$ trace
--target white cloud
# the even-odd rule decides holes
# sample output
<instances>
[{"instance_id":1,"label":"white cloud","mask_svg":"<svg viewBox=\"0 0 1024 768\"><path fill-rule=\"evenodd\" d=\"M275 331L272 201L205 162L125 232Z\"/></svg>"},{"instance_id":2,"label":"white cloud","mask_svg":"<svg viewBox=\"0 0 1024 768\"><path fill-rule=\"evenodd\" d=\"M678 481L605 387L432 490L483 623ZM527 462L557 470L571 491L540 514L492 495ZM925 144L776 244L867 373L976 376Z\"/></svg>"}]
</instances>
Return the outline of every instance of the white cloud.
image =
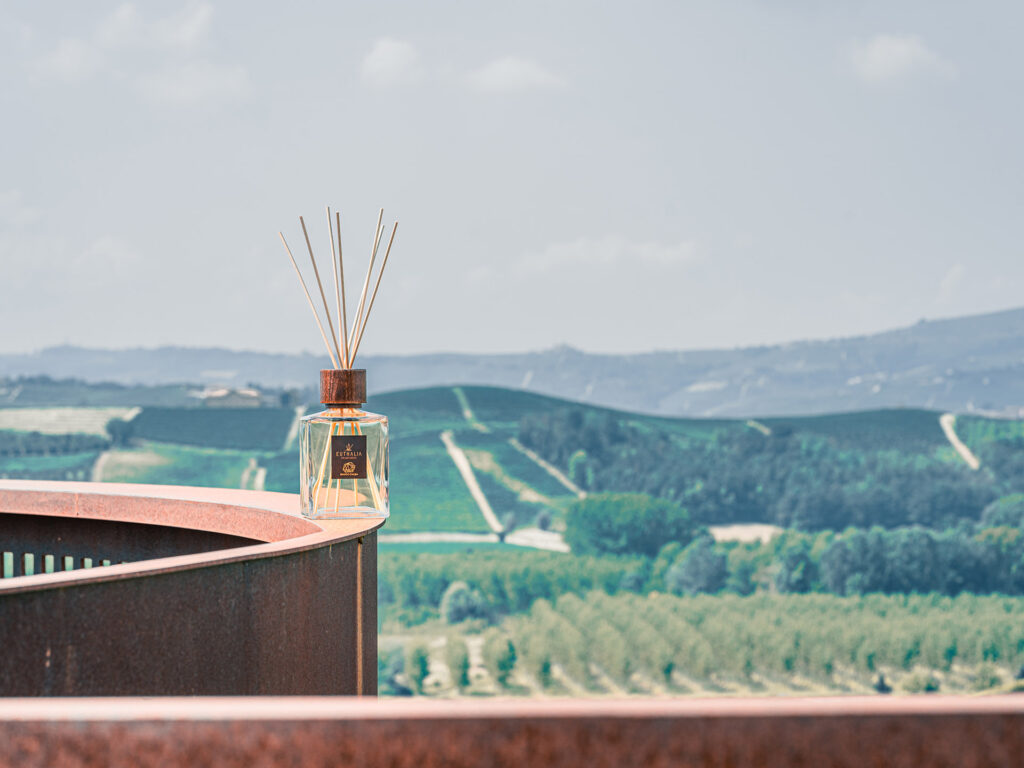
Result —
<instances>
[{"instance_id":1,"label":"white cloud","mask_svg":"<svg viewBox=\"0 0 1024 768\"><path fill-rule=\"evenodd\" d=\"M193 49L204 41L212 27L213 7L206 3L190 3L174 14L149 21L142 17L135 5L131 3L123 3L98 25L94 39L97 46L110 49L117 48L143 47L165 49Z\"/></svg>"},{"instance_id":2,"label":"white cloud","mask_svg":"<svg viewBox=\"0 0 1024 768\"><path fill-rule=\"evenodd\" d=\"M940 282L937 295L937 301L943 303L948 301L953 298L954 294L961 286L967 273L966 267L962 263L957 263L949 269Z\"/></svg>"},{"instance_id":3,"label":"white cloud","mask_svg":"<svg viewBox=\"0 0 1024 768\"><path fill-rule=\"evenodd\" d=\"M170 47L191 49L203 42L207 36L211 27L213 16L213 7L205 2L186 6L180 13L157 21L154 25L155 36L157 40Z\"/></svg>"},{"instance_id":4,"label":"white cloud","mask_svg":"<svg viewBox=\"0 0 1024 768\"><path fill-rule=\"evenodd\" d=\"M930 49L918 35L890 35L880 34L866 41L860 41L852 47L850 58L855 74L866 82L875 84L899 82L923 75L953 76L956 71L954 66Z\"/></svg>"},{"instance_id":5,"label":"white cloud","mask_svg":"<svg viewBox=\"0 0 1024 768\"><path fill-rule=\"evenodd\" d=\"M551 73L541 65L533 60L511 56L507 56L491 61L478 70L470 74L469 81L472 86L482 91L491 92L510 92L557 88L565 85L565 81Z\"/></svg>"},{"instance_id":6,"label":"white cloud","mask_svg":"<svg viewBox=\"0 0 1024 768\"><path fill-rule=\"evenodd\" d=\"M114 48L140 44L144 35L144 23L134 6L130 3L123 3L98 25L94 38L96 46L104 48Z\"/></svg>"},{"instance_id":7,"label":"white cloud","mask_svg":"<svg viewBox=\"0 0 1024 768\"><path fill-rule=\"evenodd\" d=\"M151 103L164 106L182 106L208 102L220 102L245 96L249 91L250 85L246 71L240 66L220 66L207 61L194 61L179 65L171 66L140 76L137 81L142 97Z\"/></svg>"},{"instance_id":8,"label":"white cloud","mask_svg":"<svg viewBox=\"0 0 1024 768\"><path fill-rule=\"evenodd\" d=\"M40 76L66 82L79 82L89 79L99 71L103 62L102 53L93 45L81 39L61 39L52 51L37 59L34 64L34 71Z\"/></svg>"},{"instance_id":9,"label":"white cloud","mask_svg":"<svg viewBox=\"0 0 1024 768\"><path fill-rule=\"evenodd\" d=\"M630 241L620 237L609 236L600 239L582 238L569 242L548 245L542 252L527 255L521 262L522 268L534 272L545 272L570 267L593 269L601 267L670 267L692 264L698 260L699 252L695 241L685 241L669 244L647 241Z\"/></svg>"},{"instance_id":10,"label":"white cloud","mask_svg":"<svg viewBox=\"0 0 1024 768\"><path fill-rule=\"evenodd\" d=\"M214 8L208 3L190 1L173 14L147 20L133 3L123 3L98 23L90 37L61 40L54 49L36 61L34 69L40 76L67 82L82 81L97 76L104 76L119 82L126 82L146 101L155 105L176 107L235 99L249 93L249 79L242 66L219 63L202 54L203 45L210 33Z\"/></svg>"},{"instance_id":11,"label":"white cloud","mask_svg":"<svg viewBox=\"0 0 1024 768\"><path fill-rule=\"evenodd\" d=\"M381 38L376 41L371 49L363 59L361 67L361 77L367 84L387 86L416 81L421 75L418 52L414 46L407 42L390 38Z\"/></svg>"}]
</instances>

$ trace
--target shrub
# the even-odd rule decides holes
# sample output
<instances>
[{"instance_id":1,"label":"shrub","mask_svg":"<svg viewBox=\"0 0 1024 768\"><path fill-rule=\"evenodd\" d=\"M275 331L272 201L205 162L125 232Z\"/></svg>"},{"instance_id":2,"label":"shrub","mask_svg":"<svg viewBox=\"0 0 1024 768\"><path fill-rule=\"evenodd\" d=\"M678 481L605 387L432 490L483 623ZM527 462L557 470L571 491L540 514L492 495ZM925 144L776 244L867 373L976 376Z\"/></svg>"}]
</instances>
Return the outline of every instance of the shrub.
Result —
<instances>
[{"instance_id":1,"label":"shrub","mask_svg":"<svg viewBox=\"0 0 1024 768\"><path fill-rule=\"evenodd\" d=\"M407 675L415 690L421 694L423 691L423 684L425 679L429 673L429 653L427 647L421 642L416 642L408 648L405 664Z\"/></svg>"},{"instance_id":2,"label":"shrub","mask_svg":"<svg viewBox=\"0 0 1024 768\"><path fill-rule=\"evenodd\" d=\"M485 636L483 651L484 663L497 684L503 687L508 685L509 678L515 666L517 657L515 646L507 635L496 629L492 629Z\"/></svg>"},{"instance_id":3,"label":"shrub","mask_svg":"<svg viewBox=\"0 0 1024 768\"><path fill-rule=\"evenodd\" d=\"M448 637L446 643L446 660L450 673L452 682L460 691L469 685L469 673L470 665L468 647L462 636L453 634Z\"/></svg>"},{"instance_id":4,"label":"shrub","mask_svg":"<svg viewBox=\"0 0 1024 768\"><path fill-rule=\"evenodd\" d=\"M667 542L689 543L695 535L695 528L686 510L674 503L642 494L603 493L590 495L572 504L567 511L565 539L575 553L638 554L653 558Z\"/></svg>"},{"instance_id":5,"label":"shrub","mask_svg":"<svg viewBox=\"0 0 1024 768\"><path fill-rule=\"evenodd\" d=\"M713 538L709 536L702 536L688 546L665 575L666 586L673 592L692 594L703 592L714 593L722 590L728 576L727 561L726 555L716 551Z\"/></svg>"},{"instance_id":6,"label":"shrub","mask_svg":"<svg viewBox=\"0 0 1024 768\"><path fill-rule=\"evenodd\" d=\"M918 672L910 675L903 683L902 686L905 691L909 693L931 693L939 691L940 687L940 682L937 677L928 673Z\"/></svg>"},{"instance_id":7,"label":"shrub","mask_svg":"<svg viewBox=\"0 0 1024 768\"><path fill-rule=\"evenodd\" d=\"M985 663L979 666L971 681L971 689L978 691L983 691L998 687L1004 682L998 670L995 666L989 663Z\"/></svg>"},{"instance_id":8,"label":"shrub","mask_svg":"<svg viewBox=\"0 0 1024 768\"><path fill-rule=\"evenodd\" d=\"M442 617L448 624L456 624L468 619L479 618L487 618L489 614L489 607L486 600L478 590L472 589L463 581L455 581L448 586L442 597L439 608Z\"/></svg>"},{"instance_id":9,"label":"shrub","mask_svg":"<svg viewBox=\"0 0 1024 768\"><path fill-rule=\"evenodd\" d=\"M405 659L401 647L396 647L385 653L378 654L378 681L382 693L394 695L410 695L412 692L398 681L398 677L405 671Z\"/></svg>"},{"instance_id":10,"label":"shrub","mask_svg":"<svg viewBox=\"0 0 1024 768\"><path fill-rule=\"evenodd\" d=\"M1020 528L1024 526L1024 493L1014 493L992 502L982 511L981 520L983 524L994 527L1007 526Z\"/></svg>"}]
</instances>

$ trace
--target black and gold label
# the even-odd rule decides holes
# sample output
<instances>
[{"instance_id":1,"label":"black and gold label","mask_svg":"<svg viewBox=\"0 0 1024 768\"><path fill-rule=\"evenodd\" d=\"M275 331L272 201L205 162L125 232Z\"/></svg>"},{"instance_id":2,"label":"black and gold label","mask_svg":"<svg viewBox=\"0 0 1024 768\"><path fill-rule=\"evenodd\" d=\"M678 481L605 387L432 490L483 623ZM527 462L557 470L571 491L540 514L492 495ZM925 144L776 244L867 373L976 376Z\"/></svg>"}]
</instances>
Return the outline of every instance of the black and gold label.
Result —
<instances>
[{"instance_id":1,"label":"black and gold label","mask_svg":"<svg viewBox=\"0 0 1024 768\"><path fill-rule=\"evenodd\" d=\"M367 437L363 435L333 435L331 439L331 479L367 479Z\"/></svg>"}]
</instances>

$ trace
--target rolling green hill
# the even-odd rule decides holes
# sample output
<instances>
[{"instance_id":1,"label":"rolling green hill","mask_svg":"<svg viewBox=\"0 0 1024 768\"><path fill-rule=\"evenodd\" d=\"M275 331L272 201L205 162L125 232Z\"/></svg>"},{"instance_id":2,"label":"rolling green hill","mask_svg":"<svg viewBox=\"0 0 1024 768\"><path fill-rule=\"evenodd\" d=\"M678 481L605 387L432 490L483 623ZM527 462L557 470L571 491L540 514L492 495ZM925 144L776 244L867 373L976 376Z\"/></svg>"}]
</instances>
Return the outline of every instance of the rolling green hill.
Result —
<instances>
[{"instance_id":1,"label":"rolling green hill","mask_svg":"<svg viewBox=\"0 0 1024 768\"><path fill-rule=\"evenodd\" d=\"M767 523L811 529L919 523L939 528L977 517L989 502L1024 488L1024 422L963 416L955 423L958 434L982 462L973 472L953 449L939 425L939 412L914 409L881 410L810 417L754 420L664 418L590 406L524 391L466 386L409 390L372 396L367 409L387 414L391 425L391 498L393 515L387 530L487 532L491 529L441 437L446 434L454 450L466 455L473 478L500 522L510 528L558 526L564 509L582 491L637 491L677 501L704 524ZM146 407L132 421L136 447L120 447L108 455L103 479L240 486L297 492L298 462L294 447L283 449L295 412L286 408L220 409ZM45 456L6 456L0 463L0 474L58 479L86 477L96 455L47 448Z\"/></svg>"}]
</instances>

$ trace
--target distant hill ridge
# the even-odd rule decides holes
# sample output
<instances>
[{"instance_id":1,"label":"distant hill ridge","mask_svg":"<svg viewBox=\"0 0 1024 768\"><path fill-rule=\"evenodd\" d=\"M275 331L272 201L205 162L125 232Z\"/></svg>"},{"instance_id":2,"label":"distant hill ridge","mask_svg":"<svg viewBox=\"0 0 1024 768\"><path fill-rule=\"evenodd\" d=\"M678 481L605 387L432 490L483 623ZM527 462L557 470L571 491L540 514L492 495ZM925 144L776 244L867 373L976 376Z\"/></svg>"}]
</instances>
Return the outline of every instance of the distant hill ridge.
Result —
<instances>
[{"instance_id":1,"label":"distant hill ridge","mask_svg":"<svg viewBox=\"0 0 1024 768\"><path fill-rule=\"evenodd\" d=\"M653 414L716 417L778 416L906 407L1012 416L1024 416L1024 312L1024 308L976 316L920 322L910 327L865 336L725 350L654 352L631 355L594 355L568 347L519 354L432 354L405 356L366 356L372 392L443 385L472 384L517 388L582 402ZM205 383L239 386L251 383L275 387L310 387L326 359L310 354L275 354L206 348L176 348L109 350L57 347L30 354L0 355L0 377L43 375L128 384Z\"/></svg>"}]
</instances>

